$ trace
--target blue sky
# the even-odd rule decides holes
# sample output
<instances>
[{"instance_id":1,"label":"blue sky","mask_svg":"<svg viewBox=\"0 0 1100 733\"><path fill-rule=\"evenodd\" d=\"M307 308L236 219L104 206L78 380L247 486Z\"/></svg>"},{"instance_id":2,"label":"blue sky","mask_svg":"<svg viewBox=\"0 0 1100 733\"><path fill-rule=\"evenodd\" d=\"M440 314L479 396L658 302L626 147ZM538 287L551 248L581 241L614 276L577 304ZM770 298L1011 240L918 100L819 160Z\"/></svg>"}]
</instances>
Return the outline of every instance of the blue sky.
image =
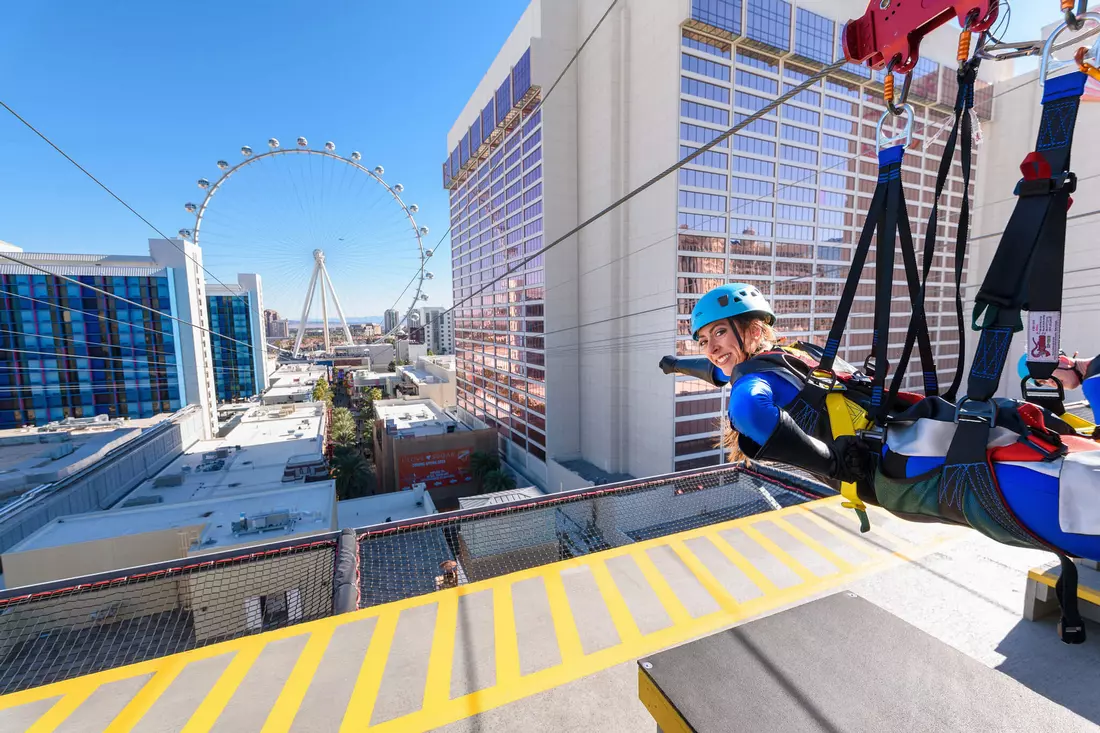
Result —
<instances>
[{"instance_id":1,"label":"blue sky","mask_svg":"<svg viewBox=\"0 0 1100 733\"><path fill-rule=\"evenodd\" d=\"M429 226L431 247L447 229L448 203L439 168L447 152L446 133L527 4L525 0L385 2L371 1L209 0L89 3L82 0L6 3L0 30L0 98L29 120L168 235L193 225L183 203L202 199L195 182L199 177L217 178L216 160L240 161L239 147L247 143L260 153L271 135L290 145L302 134L314 145L333 139L341 152L361 150L365 164L385 166L387 180L404 184L406 201L419 204L418 223ZM32 251L143 253L152 231L0 108L0 238ZM379 276L357 259L354 273L329 256L345 310L354 315L376 315L382 307L379 293L393 291L371 277L400 277L402 287L415 268L391 269ZM429 304L450 304L449 254L445 244L435 265ZM304 291L292 295L265 288L267 303L297 314ZM352 275L361 287L348 287ZM263 264L250 268L264 275Z\"/></svg>"},{"instance_id":2,"label":"blue sky","mask_svg":"<svg viewBox=\"0 0 1100 733\"><path fill-rule=\"evenodd\" d=\"M216 160L238 161L243 143L263 152L268 136L290 145L302 134L315 146L332 139L341 153L359 149L368 165L384 164L387 180L404 184L406 202L419 204L418 223L430 227L427 246L434 246L447 228L448 202L439 182L447 131L525 7L527 0L422 0L418 2L266 0L87 3L82 0L9 3L0 30L1 97L170 236L193 223L182 204L201 200L198 177L217 178ZM0 157L5 175L0 180L0 238L32 251L142 253L151 230L0 109ZM248 197L294 213L289 186L306 181L304 167L280 179L272 172L238 176L215 198L204 251L208 267L226 281L237 271L257 271L266 278L266 303L295 319L304 293L312 246L304 217L285 216L275 228L302 230L269 247L255 241L274 234L247 226ZM337 287L348 315L379 315L415 270L414 258L387 258L380 247L397 222L377 196L363 206L377 206L382 223L366 217L354 223L363 232L343 240L335 230L322 236ZM1042 24L1054 20L1053 2L1017 2L1008 39L1036 37ZM445 242L431 268L438 276L428 287L429 304L450 304L449 252ZM334 185L329 206L347 216L358 203L359 188ZM224 214L235 218L220 231L212 218Z\"/></svg>"}]
</instances>

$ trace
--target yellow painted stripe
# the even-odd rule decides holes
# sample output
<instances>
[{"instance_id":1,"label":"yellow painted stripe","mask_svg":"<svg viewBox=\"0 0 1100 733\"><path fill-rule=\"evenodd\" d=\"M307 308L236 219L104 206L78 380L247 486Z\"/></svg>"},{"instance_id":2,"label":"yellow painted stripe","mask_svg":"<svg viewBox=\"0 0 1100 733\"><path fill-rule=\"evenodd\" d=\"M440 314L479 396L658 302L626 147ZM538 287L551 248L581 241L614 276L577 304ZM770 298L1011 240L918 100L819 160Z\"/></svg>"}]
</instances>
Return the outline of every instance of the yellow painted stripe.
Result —
<instances>
[{"instance_id":1,"label":"yellow painted stripe","mask_svg":"<svg viewBox=\"0 0 1100 733\"><path fill-rule=\"evenodd\" d=\"M722 608L731 613L735 618L739 618L741 612L739 603L714 576L701 560L678 538L674 538L669 541L669 545L700 583Z\"/></svg>"},{"instance_id":2,"label":"yellow painted stripe","mask_svg":"<svg viewBox=\"0 0 1100 733\"><path fill-rule=\"evenodd\" d=\"M847 572L853 568L852 564L842 558L809 535L783 518L773 518L773 523L806 546L831 563L841 572Z\"/></svg>"},{"instance_id":3,"label":"yellow painted stripe","mask_svg":"<svg viewBox=\"0 0 1100 733\"><path fill-rule=\"evenodd\" d=\"M544 580L551 614L556 633L563 665L570 665L577 663L583 656L583 650L571 608L569 604L559 568L555 566L549 566L548 572L544 575Z\"/></svg>"},{"instance_id":4,"label":"yellow painted stripe","mask_svg":"<svg viewBox=\"0 0 1100 733\"><path fill-rule=\"evenodd\" d=\"M261 733L283 733L289 730L332 637L336 626L316 628L310 636L280 694L270 711Z\"/></svg>"},{"instance_id":5,"label":"yellow painted stripe","mask_svg":"<svg viewBox=\"0 0 1100 733\"><path fill-rule=\"evenodd\" d=\"M467 717L473 712L483 712L565 684L617 665L633 661L661 650L727 627L736 620L729 612L723 609L640 637L635 643L616 645L588 654L572 666L557 665L523 676L511 684L501 684L454 699L446 704L387 721L371 728L371 733L410 733L432 730ZM748 618L794 603L802 599L854 581L879 570L899 564L899 559L885 555L880 561L870 563L847 575L836 574L808 583L798 585L745 602L742 606L743 615ZM941 546L941 541L928 546L928 551Z\"/></svg>"},{"instance_id":6,"label":"yellow painted stripe","mask_svg":"<svg viewBox=\"0 0 1100 733\"><path fill-rule=\"evenodd\" d=\"M211 691L192 715L180 733L205 733L210 730L222 713L256 660L266 645L266 640L260 636L251 638L255 641L252 646L237 651L233 659L223 672Z\"/></svg>"},{"instance_id":7,"label":"yellow painted stripe","mask_svg":"<svg viewBox=\"0 0 1100 733\"><path fill-rule=\"evenodd\" d=\"M736 567L750 579L760 590L765 596L779 592L779 588L754 565L732 547L718 532L714 531L705 537Z\"/></svg>"},{"instance_id":8,"label":"yellow painted stripe","mask_svg":"<svg viewBox=\"0 0 1100 733\"><path fill-rule=\"evenodd\" d=\"M430 655L423 699L423 707L433 706L447 702L450 698L451 681L456 640L458 607L458 596L454 594L441 594L438 599L434 633Z\"/></svg>"},{"instance_id":9,"label":"yellow painted stripe","mask_svg":"<svg viewBox=\"0 0 1100 733\"><path fill-rule=\"evenodd\" d=\"M830 520L806 508L802 514L806 519L851 547L870 557L874 557L880 553L895 554L889 548L880 546L844 529Z\"/></svg>"},{"instance_id":10,"label":"yellow painted stripe","mask_svg":"<svg viewBox=\"0 0 1100 733\"><path fill-rule=\"evenodd\" d=\"M606 564L598 557L594 557L589 566L607 608L618 633L621 643L632 643L639 639L641 635L637 625Z\"/></svg>"},{"instance_id":11,"label":"yellow painted stripe","mask_svg":"<svg viewBox=\"0 0 1100 733\"><path fill-rule=\"evenodd\" d=\"M492 590L493 596L496 678L496 685L507 685L520 678L520 666L511 583L501 583Z\"/></svg>"},{"instance_id":12,"label":"yellow painted stripe","mask_svg":"<svg viewBox=\"0 0 1100 733\"><path fill-rule=\"evenodd\" d=\"M788 553L754 527L750 525L744 525L741 529L749 537L800 577L805 582L816 580L818 576L811 572Z\"/></svg>"},{"instance_id":13,"label":"yellow painted stripe","mask_svg":"<svg viewBox=\"0 0 1100 733\"><path fill-rule=\"evenodd\" d=\"M60 699L30 727L23 733L51 733L74 713L95 691L98 686L88 685L85 689L71 692Z\"/></svg>"},{"instance_id":14,"label":"yellow painted stripe","mask_svg":"<svg viewBox=\"0 0 1100 733\"><path fill-rule=\"evenodd\" d=\"M393 641L400 613L394 611L381 613L376 623L367 652L364 656L357 679L340 728L340 733L349 733L366 729L371 717Z\"/></svg>"},{"instance_id":15,"label":"yellow painted stripe","mask_svg":"<svg viewBox=\"0 0 1100 733\"><path fill-rule=\"evenodd\" d=\"M1029 579L1034 580L1054 589L1060 575L1056 573L1045 573L1040 569L1032 569L1028 575ZM1077 595L1079 599L1084 600L1095 605L1100 605L1100 591L1086 586L1079 582Z\"/></svg>"},{"instance_id":16,"label":"yellow painted stripe","mask_svg":"<svg viewBox=\"0 0 1100 733\"><path fill-rule=\"evenodd\" d=\"M634 560L665 609L674 626L691 622L692 618L684 606L656 567L644 548L630 553L630 557Z\"/></svg>"},{"instance_id":17,"label":"yellow painted stripe","mask_svg":"<svg viewBox=\"0 0 1100 733\"><path fill-rule=\"evenodd\" d=\"M164 666L154 675L131 700L107 728L104 733L129 733L133 728L145 715L153 705L171 685L186 666L186 662L181 659L177 659L171 663Z\"/></svg>"}]
</instances>

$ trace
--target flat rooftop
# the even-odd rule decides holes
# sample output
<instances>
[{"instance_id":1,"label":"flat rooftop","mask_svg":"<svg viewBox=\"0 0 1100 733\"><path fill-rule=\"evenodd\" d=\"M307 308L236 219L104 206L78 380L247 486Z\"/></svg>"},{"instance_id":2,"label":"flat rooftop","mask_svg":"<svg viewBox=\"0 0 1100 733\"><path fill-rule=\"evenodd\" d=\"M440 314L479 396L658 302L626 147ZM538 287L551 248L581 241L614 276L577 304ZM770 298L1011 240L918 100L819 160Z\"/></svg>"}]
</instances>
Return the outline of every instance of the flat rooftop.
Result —
<instances>
[{"instance_id":1,"label":"flat rooftop","mask_svg":"<svg viewBox=\"0 0 1100 733\"><path fill-rule=\"evenodd\" d=\"M224 438L199 441L155 476L141 484L121 500L112 511L145 501L169 504L206 500L251 493L263 488L281 488L285 464L291 457L310 455L321 457L323 452L323 435L324 405L318 401L280 405L253 405L240 421ZM213 468L212 462L222 461L216 470L199 470ZM216 458L219 450L227 454L222 458ZM171 477L178 477L178 484L172 485Z\"/></svg>"},{"instance_id":2,"label":"flat rooftop","mask_svg":"<svg viewBox=\"0 0 1100 733\"><path fill-rule=\"evenodd\" d=\"M49 431L33 428L12 429L0 431L0 496L13 495L42 484L56 482L93 464L109 451L136 437L145 429L171 418L171 412L150 418L118 421L81 427L64 427Z\"/></svg>"},{"instance_id":3,"label":"flat rooftop","mask_svg":"<svg viewBox=\"0 0 1100 733\"><path fill-rule=\"evenodd\" d=\"M331 526L334 483L331 479L307 484L282 481L285 465L293 457L322 459L323 403L297 403L290 405L252 406L237 426L224 438L197 442L155 476L139 485L108 511L57 518L10 549L8 553L174 528L201 527L201 550L280 536L279 531L239 540L228 525L243 512L247 515L284 510L303 514L291 533L328 530Z\"/></svg>"},{"instance_id":4,"label":"flat rooftop","mask_svg":"<svg viewBox=\"0 0 1100 733\"><path fill-rule=\"evenodd\" d=\"M337 504L339 528L358 528L430 515L436 513L436 508L428 492L399 491L340 501Z\"/></svg>"},{"instance_id":5,"label":"flat rooftop","mask_svg":"<svg viewBox=\"0 0 1100 733\"><path fill-rule=\"evenodd\" d=\"M454 417L448 414L431 400L379 400L374 403L377 416L390 430L391 424L396 437L419 437L446 433L451 426L450 432L461 432L469 429Z\"/></svg>"},{"instance_id":6,"label":"flat rooftop","mask_svg":"<svg viewBox=\"0 0 1100 733\"><path fill-rule=\"evenodd\" d=\"M238 545L275 541L289 536L324 532L331 529L334 498L334 480L309 483L292 483L268 487L255 493L212 497L196 501L122 509L63 517L53 520L9 550L7 554L172 529L192 529L194 540L187 554L192 555ZM285 523L272 523L272 528L264 531L238 531L233 525L243 515L248 518L286 513Z\"/></svg>"}]
</instances>

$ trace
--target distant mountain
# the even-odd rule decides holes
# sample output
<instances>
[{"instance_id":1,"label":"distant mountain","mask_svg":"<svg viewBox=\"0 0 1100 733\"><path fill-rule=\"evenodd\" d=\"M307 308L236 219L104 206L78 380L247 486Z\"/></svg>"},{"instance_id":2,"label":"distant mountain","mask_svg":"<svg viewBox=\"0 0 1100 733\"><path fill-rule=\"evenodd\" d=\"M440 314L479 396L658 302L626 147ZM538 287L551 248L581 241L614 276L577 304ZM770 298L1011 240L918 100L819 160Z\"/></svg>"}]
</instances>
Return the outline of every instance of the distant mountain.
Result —
<instances>
[{"instance_id":1,"label":"distant mountain","mask_svg":"<svg viewBox=\"0 0 1100 733\"><path fill-rule=\"evenodd\" d=\"M349 325L372 323L383 323L384 319L380 316L368 316L364 317L348 317L347 321ZM323 322L319 317L318 319L309 319L308 325L320 327ZM339 319L329 318L329 327L341 325ZM287 321L290 326L297 326L299 321L296 319Z\"/></svg>"}]
</instances>

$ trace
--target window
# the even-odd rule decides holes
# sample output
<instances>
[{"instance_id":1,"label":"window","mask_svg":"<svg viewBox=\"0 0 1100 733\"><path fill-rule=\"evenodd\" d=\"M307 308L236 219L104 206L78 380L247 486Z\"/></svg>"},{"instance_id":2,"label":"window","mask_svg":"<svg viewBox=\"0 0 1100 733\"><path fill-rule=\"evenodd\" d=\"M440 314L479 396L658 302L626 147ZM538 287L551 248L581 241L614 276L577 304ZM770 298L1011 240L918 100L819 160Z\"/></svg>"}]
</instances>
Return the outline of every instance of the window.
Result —
<instances>
[{"instance_id":1,"label":"window","mask_svg":"<svg viewBox=\"0 0 1100 733\"><path fill-rule=\"evenodd\" d=\"M802 8L798 8L796 15L795 53L806 58L825 64L832 63L834 55L834 22Z\"/></svg>"},{"instance_id":2,"label":"window","mask_svg":"<svg viewBox=\"0 0 1100 733\"><path fill-rule=\"evenodd\" d=\"M771 162L738 156L731 156L732 171L768 178L774 178L775 174L775 164Z\"/></svg>"},{"instance_id":3,"label":"window","mask_svg":"<svg viewBox=\"0 0 1100 733\"><path fill-rule=\"evenodd\" d=\"M766 119L757 119L739 129L743 131L760 134L772 138L776 137L777 131L777 123ZM736 124L739 125L748 119L749 115L742 113L735 113L734 118Z\"/></svg>"},{"instance_id":4,"label":"window","mask_svg":"<svg viewBox=\"0 0 1100 733\"><path fill-rule=\"evenodd\" d=\"M679 235L679 249L687 251L718 253L723 253L725 249L725 237L708 237L692 235Z\"/></svg>"},{"instance_id":5,"label":"window","mask_svg":"<svg viewBox=\"0 0 1100 733\"><path fill-rule=\"evenodd\" d=\"M684 47L721 57L728 59L731 57L730 47L726 44L720 44L712 40L707 39L689 31L684 33L682 44Z\"/></svg>"},{"instance_id":6,"label":"window","mask_svg":"<svg viewBox=\"0 0 1100 733\"><path fill-rule=\"evenodd\" d=\"M714 168L728 169L729 160L727 154L709 150L692 159L691 163ZM682 159L696 152L698 148L682 145L680 148L680 157Z\"/></svg>"},{"instance_id":7,"label":"window","mask_svg":"<svg viewBox=\"0 0 1100 733\"><path fill-rule=\"evenodd\" d=\"M679 205L684 208L697 209L725 212L727 208L727 200L725 196L688 191L681 190L679 194Z\"/></svg>"},{"instance_id":8,"label":"window","mask_svg":"<svg viewBox=\"0 0 1100 733\"><path fill-rule=\"evenodd\" d=\"M714 258L687 256L678 256L678 268L680 272L694 273L716 275L724 275L725 271L725 260Z\"/></svg>"},{"instance_id":9,"label":"window","mask_svg":"<svg viewBox=\"0 0 1100 733\"><path fill-rule=\"evenodd\" d=\"M764 197L771 196L774 192L774 184L770 181L766 181L736 177L731 177L731 189L734 193L738 193L758 197Z\"/></svg>"},{"instance_id":10,"label":"window","mask_svg":"<svg viewBox=\"0 0 1100 733\"><path fill-rule=\"evenodd\" d=\"M727 187L727 176L720 174L713 173L691 169L684 168L679 171L680 177L680 184L695 187L721 190L725 191Z\"/></svg>"},{"instance_id":11,"label":"window","mask_svg":"<svg viewBox=\"0 0 1100 733\"><path fill-rule=\"evenodd\" d=\"M692 0L692 18L708 25L727 31L735 36L741 34L741 23L742 11L741 0Z\"/></svg>"},{"instance_id":12,"label":"window","mask_svg":"<svg viewBox=\"0 0 1100 733\"><path fill-rule=\"evenodd\" d=\"M816 165L818 161L818 156L817 152L803 148L787 145L781 145L780 150L782 159L808 165Z\"/></svg>"},{"instance_id":13,"label":"window","mask_svg":"<svg viewBox=\"0 0 1100 733\"><path fill-rule=\"evenodd\" d=\"M774 96L778 94L778 81L741 69L737 69L735 77L735 81L736 85Z\"/></svg>"},{"instance_id":14,"label":"window","mask_svg":"<svg viewBox=\"0 0 1100 733\"><path fill-rule=\"evenodd\" d=\"M680 133L681 139L702 144L708 144L723 133L722 131L706 128L688 123L680 122ZM724 140L714 147L723 148L728 147L728 141Z\"/></svg>"},{"instance_id":15,"label":"window","mask_svg":"<svg viewBox=\"0 0 1100 733\"><path fill-rule=\"evenodd\" d=\"M758 112L771 104L772 100L767 98L741 91L736 91L734 95L734 106L739 108L746 109L750 112ZM774 115L776 111L770 110L767 115Z\"/></svg>"},{"instance_id":16,"label":"window","mask_svg":"<svg viewBox=\"0 0 1100 733\"><path fill-rule=\"evenodd\" d=\"M723 126L729 126L729 111L685 100L681 100L681 116L696 119L713 124L717 124Z\"/></svg>"},{"instance_id":17,"label":"window","mask_svg":"<svg viewBox=\"0 0 1100 733\"><path fill-rule=\"evenodd\" d=\"M805 240L813 241L814 237L814 227L790 224L780 223L776 225L776 235L780 238L786 239Z\"/></svg>"},{"instance_id":18,"label":"window","mask_svg":"<svg viewBox=\"0 0 1100 733\"><path fill-rule=\"evenodd\" d=\"M681 77L681 92L688 95L700 97L722 104L728 105L730 100L730 92L727 88L692 78L686 77Z\"/></svg>"},{"instance_id":19,"label":"window","mask_svg":"<svg viewBox=\"0 0 1100 733\"><path fill-rule=\"evenodd\" d=\"M777 218L789 220L813 222L815 212L813 208L798 206L787 204L779 204L777 211Z\"/></svg>"},{"instance_id":20,"label":"window","mask_svg":"<svg viewBox=\"0 0 1100 733\"><path fill-rule=\"evenodd\" d=\"M686 53L682 53L682 69L689 72L703 75L726 82L730 81L730 67L724 64L700 58Z\"/></svg>"},{"instance_id":21,"label":"window","mask_svg":"<svg viewBox=\"0 0 1100 733\"><path fill-rule=\"evenodd\" d=\"M784 0L749 0L748 9L747 36L752 39L785 51L790 50L791 5Z\"/></svg>"},{"instance_id":22,"label":"window","mask_svg":"<svg viewBox=\"0 0 1100 733\"><path fill-rule=\"evenodd\" d=\"M807 183L811 185L816 185L817 174L813 170L785 164L779 166L779 174L780 180L793 181L797 183Z\"/></svg>"},{"instance_id":23,"label":"window","mask_svg":"<svg viewBox=\"0 0 1100 733\"><path fill-rule=\"evenodd\" d=\"M817 191L814 189L790 185L782 187L779 192L779 198L783 200L800 202L802 203L813 204L817 197Z\"/></svg>"},{"instance_id":24,"label":"window","mask_svg":"<svg viewBox=\"0 0 1100 733\"><path fill-rule=\"evenodd\" d=\"M771 218L773 214L773 204L770 202L765 202L752 199L733 198L731 202L730 213L736 213L742 216L748 217Z\"/></svg>"},{"instance_id":25,"label":"window","mask_svg":"<svg viewBox=\"0 0 1100 733\"><path fill-rule=\"evenodd\" d=\"M737 234L754 237L771 238L773 231L773 225L771 221L754 220L744 219L732 219L730 223L731 232Z\"/></svg>"},{"instance_id":26,"label":"window","mask_svg":"<svg viewBox=\"0 0 1100 733\"><path fill-rule=\"evenodd\" d=\"M715 216L709 216L700 214L678 213L678 226L680 230L689 230L725 233L727 224L725 215Z\"/></svg>"},{"instance_id":27,"label":"window","mask_svg":"<svg viewBox=\"0 0 1100 733\"><path fill-rule=\"evenodd\" d=\"M807 89L798 93L790 99L796 102L817 108L821 108L821 93ZM784 93L790 92L796 85L788 83L784 83Z\"/></svg>"},{"instance_id":28,"label":"window","mask_svg":"<svg viewBox=\"0 0 1100 733\"><path fill-rule=\"evenodd\" d=\"M784 119L801 123L817 127L820 123L820 113L793 106L785 103L782 107Z\"/></svg>"},{"instance_id":29,"label":"window","mask_svg":"<svg viewBox=\"0 0 1100 733\"><path fill-rule=\"evenodd\" d=\"M739 47L736 58L736 62L738 66L747 66L761 70L773 74L779 74L779 63L777 59L759 52Z\"/></svg>"},{"instance_id":30,"label":"window","mask_svg":"<svg viewBox=\"0 0 1100 733\"><path fill-rule=\"evenodd\" d=\"M775 143L755 138L747 137L738 134L733 136L733 148L738 151L770 157L774 157L776 152Z\"/></svg>"},{"instance_id":31,"label":"window","mask_svg":"<svg viewBox=\"0 0 1100 733\"><path fill-rule=\"evenodd\" d=\"M819 139L819 134L814 131L785 124L781 126L781 135L783 139L817 147Z\"/></svg>"}]
</instances>

